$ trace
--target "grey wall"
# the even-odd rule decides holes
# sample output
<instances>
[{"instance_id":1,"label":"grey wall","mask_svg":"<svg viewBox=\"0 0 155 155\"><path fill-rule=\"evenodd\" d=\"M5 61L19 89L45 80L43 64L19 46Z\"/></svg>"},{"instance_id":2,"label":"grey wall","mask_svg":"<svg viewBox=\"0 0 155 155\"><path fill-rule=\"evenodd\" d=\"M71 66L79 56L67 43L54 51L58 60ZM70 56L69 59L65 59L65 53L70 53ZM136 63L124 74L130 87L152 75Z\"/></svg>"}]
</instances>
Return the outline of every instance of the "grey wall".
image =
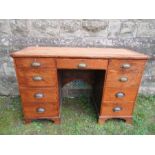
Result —
<instances>
[{"instance_id":1,"label":"grey wall","mask_svg":"<svg viewBox=\"0 0 155 155\"><path fill-rule=\"evenodd\" d=\"M131 49L150 55L151 57L146 67L141 87L139 92L144 93L155 94L155 20L0 20L0 95L18 95L17 83L13 66L12 60L9 56L10 52L16 51L28 46L33 46L37 45L42 46L59 46L82 47L118 47Z\"/></svg>"}]
</instances>

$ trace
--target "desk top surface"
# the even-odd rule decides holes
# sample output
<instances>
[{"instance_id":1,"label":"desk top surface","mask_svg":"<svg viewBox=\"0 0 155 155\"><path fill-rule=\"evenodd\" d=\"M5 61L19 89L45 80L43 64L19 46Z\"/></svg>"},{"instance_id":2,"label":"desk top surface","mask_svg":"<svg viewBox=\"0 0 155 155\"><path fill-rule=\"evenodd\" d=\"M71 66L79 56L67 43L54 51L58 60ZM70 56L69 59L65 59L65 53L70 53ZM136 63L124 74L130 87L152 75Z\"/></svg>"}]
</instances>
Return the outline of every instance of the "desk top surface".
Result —
<instances>
[{"instance_id":1,"label":"desk top surface","mask_svg":"<svg viewBox=\"0 0 155 155\"><path fill-rule=\"evenodd\" d=\"M22 50L15 52L14 52L10 55L13 57L48 57L67 58L107 58L126 59L124 58L131 59L148 59L148 56L141 53L136 52L131 50L126 49L110 48L79 48L61 47L29 47Z\"/></svg>"}]
</instances>

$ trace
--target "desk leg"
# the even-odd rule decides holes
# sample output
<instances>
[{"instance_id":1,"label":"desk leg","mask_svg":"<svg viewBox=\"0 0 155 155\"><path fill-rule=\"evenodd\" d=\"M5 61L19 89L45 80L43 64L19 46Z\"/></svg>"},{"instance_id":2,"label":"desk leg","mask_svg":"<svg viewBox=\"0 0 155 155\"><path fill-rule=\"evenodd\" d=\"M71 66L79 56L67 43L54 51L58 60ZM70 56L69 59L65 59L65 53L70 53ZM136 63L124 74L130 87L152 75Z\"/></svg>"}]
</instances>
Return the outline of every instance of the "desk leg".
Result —
<instances>
[{"instance_id":1,"label":"desk leg","mask_svg":"<svg viewBox=\"0 0 155 155\"><path fill-rule=\"evenodd\" d=\"M100 124L100 125L105 123L107 119L105 118L99 118L98 120L98 124Z\"/></svg>"},{"instance_id":2,"label":"desk leg","mask_svg":"<svg viewBox=\"0 0 155 155\"><path fill-rule=\"evenodd\" d=\"M124 122L132 125L133 120L132 117L126 117L128 118L123 117L121 117L119 118L125 120L126 121ZM108 118L99 118L98 120L98 124L103 124L107 121L105 120L111 119L116 117L108 117L110 118L106 117Z\"/></svg>"},{"instance_id":3,"label":"desk leg","mask_svg":"<svg viewBox=\"0 0 155 155\"><path fill-rule=\"evenodd\" d=\"M31 123L33 121L30 119L24 119L24 123L27 124Z\"/></svg>"},{"instance_id":4,"label":"desk leg","mask_svg":"<svg viewBox=\"0 0 155 155\"><path fill-rule=\"evenodd\" d=\"M131 124L132 126L133 121L132 117L130 118L125 118L126 123Z\"/></svg>"},{"instance_id":5,"label":"desk leg","mask_svg":"<svg viewBox=\"0 0 155 155\"><path fill-rule=\"evenodd\" d=\"M53 118L51 119L54 124L59 125L61 123L61 119L59 118Z\"/></svg>"}]
</instances>

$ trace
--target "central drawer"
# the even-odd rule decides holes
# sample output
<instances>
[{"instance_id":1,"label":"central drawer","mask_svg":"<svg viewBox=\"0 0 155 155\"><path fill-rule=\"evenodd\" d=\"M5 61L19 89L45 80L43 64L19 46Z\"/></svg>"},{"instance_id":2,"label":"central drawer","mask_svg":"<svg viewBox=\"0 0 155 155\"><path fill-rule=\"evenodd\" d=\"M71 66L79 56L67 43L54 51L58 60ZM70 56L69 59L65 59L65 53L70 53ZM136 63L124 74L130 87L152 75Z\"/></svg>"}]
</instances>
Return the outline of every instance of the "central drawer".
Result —
<instances>
[{"instance_id":1,"label":"central drawer","mask_svg":"<svg viewBox=\"0 0 155 155\"><path fill-rule=\"evenodd\" d=\"M58 100L58 90L55 88L22 88L24 87L20 88L21 97L23 102L57 102Z\"/></svg>"},{"instance_id":2,"label":"central drawer","mask_svg":"<svg viewBox=\"0 0 155 155\"><path fill-rule=\"evenodd\" d=\"M108 61L109 60L103 59L58 59L56 60L57 66L57 68L60 69L100 69L102 70L107 69Z\"/></svg>"}]
</instances>

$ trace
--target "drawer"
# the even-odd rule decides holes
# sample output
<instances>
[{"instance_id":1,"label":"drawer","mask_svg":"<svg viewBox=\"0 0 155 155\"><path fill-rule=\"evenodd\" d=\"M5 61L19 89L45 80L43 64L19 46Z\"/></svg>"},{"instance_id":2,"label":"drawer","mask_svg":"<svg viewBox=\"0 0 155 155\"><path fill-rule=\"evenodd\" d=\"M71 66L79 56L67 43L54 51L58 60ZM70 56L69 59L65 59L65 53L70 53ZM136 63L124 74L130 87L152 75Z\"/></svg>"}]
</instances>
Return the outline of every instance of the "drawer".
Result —
<instances>
[{"instance_id":1,"label":"drawer","mask_svg":"<svg viewBox=\"0 0 155 155\"><path fill-rule=\"evenodd\" d=\"M135 101L138 91L138 87L121 88L106 87L104 90L104 95L103 100L106 101L117 101L115 102L121 101L125 102L128 101Z\"/></svg>"},{"instance_id":2,"label":"drawer","mask_svg":"<svg viewBox=\"0 0 155 155\"><path fill-rule=\"evenodd\" d=\"M134 102L128 102L120 103L104 102L102 105L101 111L100 114L102 116L128 116L132 115L133 110Z\"/></svg>"},{"instance_id":3,"label":"drawer","mask_svg":"<svg viewBox=\"0 0 155 155\"><path fill-rule=\"evenodd\" d=\"M20 88L21 98L22 98L22 102L57 102L58 100L58 90L55 88L22 88L24 87Z\"/></svg>"},{"instance_id":4,"label":"drawer","mask_svg":"<svg viewBox=\"0 0 155 155\"><path fill-rule=\"evenodd\" d=\"M108 70L116 71L120 73L126 73L131 72L129 73L134 72L142 72L144 68L146 61L147 60L111 60L110 59L109 64Z\"/></svg>"},{"instance_id":5,"label":"drawer","mask_svg":"<svg viewBox=\"0 0 155 155\"><path fill-rule=\"evenodd\" d=\"M56 116L60 115L59 114L59 110L57 105L52 103L29 103L28 105L24 105L23 108L23 110L25 118L46 118Z\"/></svg>"},{"instance_id":6,"label":"drawer","mask_svg":"<svg viewBox=\"0 0 155 155\"><path fill-rule=\"evenodd\" d=\"M19 67L23 67L36 68L34 69L41 68L54 68L55 66L55 62L53 58L15 58L15 63L17 68Z\"/></svg>"},{"instance_id":7,"label":"drawer","mask_svg":"<svg viewBox=\"0 0 155 155\"><path fill-rule=\"evenodd\" d=\"M64 69L102 69L100 70L104 69L107 69L108 61L109 60L99 59L58 59L56 60L57 64L57 68Z\"/></svg>"},{"instance_id":8,"label":"drawer","mask_svg":"<svg viewBox=\"0 0 155 155\"><path fill-rule=\"evenodd\" d=\"M141 81L141 79L142 73L135 72L125 73L120 73L115 70L112 70L108 71L106 82L106 87L130 87L139 86L139 84Z\"/></svg>"},{"instance_id":9,"label":"drawer","mask_svg":"<svg viewBox=\"0 0 155 155\"><path fill-rule=\"evenodd\" d=\"M23 68L17 68L18 75L18 79L20 86L34 86L38 87L43 86L56 86L57 82L57 71L53 69L54 70L46 68L44 69L39 69L35 70L37 69Z\"/></svg>"}]
</instances>

